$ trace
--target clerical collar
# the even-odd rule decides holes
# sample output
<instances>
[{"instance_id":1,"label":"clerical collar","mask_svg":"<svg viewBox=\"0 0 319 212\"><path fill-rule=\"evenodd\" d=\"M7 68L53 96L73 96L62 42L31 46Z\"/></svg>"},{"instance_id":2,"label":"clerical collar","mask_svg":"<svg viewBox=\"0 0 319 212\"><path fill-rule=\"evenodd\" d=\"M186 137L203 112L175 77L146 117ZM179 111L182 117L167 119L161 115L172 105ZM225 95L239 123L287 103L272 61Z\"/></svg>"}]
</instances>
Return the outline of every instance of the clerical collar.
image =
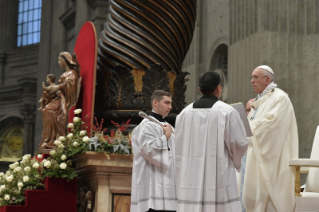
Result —
<instances>
[{"instance_id":1,"label":"clerical collar","mask_svg":"<svg viewBox=\"0 0 319 212\"><path fill-rule=\"evenodd\" d=\"M211 94L204 94L204 96L203 94L201 98L210 98L214 99L218 101L218 99L215 95Z\"/></svg>"},{"instance_id":2,"label":"clerical collar","mask_svg":"<svg viewBox=\"0 0 319 212\"><path fill-rule=\"evenodd\" d=\"M165 118L153 111L149 114L152 116L158 120L158 121L162 122L166 122Z\"/></svg>"}]
</instances>

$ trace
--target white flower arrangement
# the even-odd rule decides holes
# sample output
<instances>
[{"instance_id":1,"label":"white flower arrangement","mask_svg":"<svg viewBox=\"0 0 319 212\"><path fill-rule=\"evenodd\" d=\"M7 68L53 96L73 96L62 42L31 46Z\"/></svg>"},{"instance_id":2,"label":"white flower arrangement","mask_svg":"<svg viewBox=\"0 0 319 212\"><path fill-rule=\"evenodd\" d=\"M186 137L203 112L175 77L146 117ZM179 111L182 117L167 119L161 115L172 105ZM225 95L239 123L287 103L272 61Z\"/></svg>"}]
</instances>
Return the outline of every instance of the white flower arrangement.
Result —
<instances>
[{"instance_id":1,"label":"white flower arrangement","mask_svg":"<svg viewBox=\"0 0 319 212\"><path fill-rule=\"evenodd\" d=\"M28 166L27 165L24 169L25 172L30 172L31 170L32 169Z\"/></svg>"},{"instance_id":2,"label":"white flower arrangement","mask_svg":"<svg viewBox=\"0 0 319 212\"><path fill-rule=\"evenodd\" d=\"M27 176L23 176L23 182L28 182L30 178L28 177L30 176L25 175Z\"/></svg>"},{"instance_id":3,"label":"white flower arrangement","mask_svg":"<svg viewBox=\"0 0 319 212\"><path fill-rule=\"evenodd\" d=\"M82 109L76 109L75 111L74 109L74 114L78 114L77 115L81 113L82 111Z\"/></svg>"},{"instance_id":4,"label":"white flower arrangement","mask_svg":"<svg viewBox=\"0 0 319 212\"><path fill-rule=\"evenodd\" d=\"M89 141L89 137L87 136L85 136L82 138L83 142L88 143Z\"/></svg>"},{"instance_id":5,"label":"white flower arrangement","mask_svg":"<svg viewBox=\"0 0 319 212\"><path fill-rule=\"evenodd\" d=\"M24 193L25 190L45 186L41 182L42 177L39 173L39 169L40 165L36 158L31 158L32 155L28 154L23 156L21 161L9 165L10 170L5 173L0 173L0 206L5 205L18 205L22 204L25 198Z\"/></svg>"},{"instance_id":6,"label":"white flower arrangement","mask_svg":"<svg viewBox=\"0 0 319 212\"><path fill-rule=\"evenodd\" d=\"M55 150L51 150L50 153L50 155L53 155L57 152Z\"/></svg>"},{"instance_id":7,"label":"white flower arrangement","mask_svg":"<svg viewBox=\"0 0 319 212\"><path fill-rule=\"evenodd\" d=\"M64 136L60 136L59 139L59 141L66 141L65 137Z\"/></svg>"},{"instance_id":8,"label":"white flower arrangement","mask_svg":"<svg viewBox=\"0 0 319 212\"><path fill-rule=\"evenodd\" d=\"M36 169L38 169L40 165L39 164L38 162L35 163L31 166Z\"/></svg>"},{"instance_id":9,"label":"white flower arrangement","mask_svg":"<svg viewBox=\"0 0 319 212\"><path fill-rule=\"evenodd\" d=\"M59 145L63 143L59 140L55 140L54 143L57 147Z\"/></svg>"},{"instance_id":10,"label":"white flower arrangement","mask_svg":"<svg viewBox=\"0 0 319 212\"><path fill-rule=\"evenodd\" d=\"M73 122L80 122L82 120L78 117L74 117L73 120Z\"/></svg>"},{"instance_id":11,"label":"white flower arrangement","mask_svg":"<svg viewBox=\"0 0 319 212\"><path fill-rule=\"evenodd\" d=\"M61 169L66 169L67 168L67 164L65 163L61 163L60 166Z\"/></svg>"},{"instance_id":12,"label":"white flower arrangement","mask_svg":"<svg viewBox=\"0 0 319 212\"><path fill-rule=\"evenodd\" d=\"M44 163L44 167L49 168L51 166L51 162L49 161L45 161Z\"/></svg>"}]
</instances>

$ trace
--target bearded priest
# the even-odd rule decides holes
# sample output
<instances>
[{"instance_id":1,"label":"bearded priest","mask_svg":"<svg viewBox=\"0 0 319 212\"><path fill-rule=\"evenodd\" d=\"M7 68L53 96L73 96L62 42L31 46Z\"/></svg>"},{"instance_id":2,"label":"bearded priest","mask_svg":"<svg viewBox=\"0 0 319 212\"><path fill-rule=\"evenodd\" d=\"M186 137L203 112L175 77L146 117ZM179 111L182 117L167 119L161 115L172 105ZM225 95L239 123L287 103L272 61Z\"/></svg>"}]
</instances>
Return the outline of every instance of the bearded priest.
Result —
<instances>
[{"instance_id":1,"label":"bearded priest","mask_svg":"<svg viewBox=\"0 0 319 212\"><path fill-rule=\"evenodd\" d=\"M203 96L197 101L187 106L177 117L175 126L176 128L175 140L176 142L175 149L177 198L177 211L186 212L237 212L241 210L235 168L239 171L241 167L241 159L245 155L248 145L248 141L243 123L237 111L231 106L219 100L222 92L222 88L220 76L217 72L204 72L199 79L199 89Z\"/></svg>"},{"instance_id":2,"label":"bearded priest","mask_svg":"<svg viewBox=\"0 0 319 212\"><path fill-rule=\"evenodd\" d=\"M294 184L294 169L289 167L289 161L294 158L298 158L298 137L296 120L293 107L287 93L277 87L274 81L274 72L269 66L263 65L253 70L251 80L254 90L258 95L256 99L251 105L251 110L248 116L253 136L249 138L250 142L247 153L246 166L243 189L243 203L247 212L264 212L268 211L285 212L293 212L295 207Z\"/></svg>"}]
</instances>

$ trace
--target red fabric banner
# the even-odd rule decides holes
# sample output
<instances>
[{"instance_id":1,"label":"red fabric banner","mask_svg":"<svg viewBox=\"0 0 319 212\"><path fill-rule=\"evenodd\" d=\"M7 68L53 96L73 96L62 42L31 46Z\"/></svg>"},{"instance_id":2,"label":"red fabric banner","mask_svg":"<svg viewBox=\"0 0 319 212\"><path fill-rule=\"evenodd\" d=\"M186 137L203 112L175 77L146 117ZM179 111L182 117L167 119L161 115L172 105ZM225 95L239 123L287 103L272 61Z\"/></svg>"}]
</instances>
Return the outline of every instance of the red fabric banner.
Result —
<instances>
[{"instance_id":1,"label":"red fabric banner","mask_svg":"<svg viewBox=\"0 0 319 212\"><path fill-rule=\"evenodd\" d=\"M81 66L80 75L82 79L82 83L79 98L76 106L72 107L69 111L69 123L72 123L75 116L74 114L74 110L80 108L82 109L81 118L85 123L89 136L91 136L91 127L93 123L94 111L95 93L96 75L97 53L97 39L95 27L92 22L86 22L82 27L78 35L75 46L74 51L77 55L77 59Z\"/></svg>"}]
</instances>

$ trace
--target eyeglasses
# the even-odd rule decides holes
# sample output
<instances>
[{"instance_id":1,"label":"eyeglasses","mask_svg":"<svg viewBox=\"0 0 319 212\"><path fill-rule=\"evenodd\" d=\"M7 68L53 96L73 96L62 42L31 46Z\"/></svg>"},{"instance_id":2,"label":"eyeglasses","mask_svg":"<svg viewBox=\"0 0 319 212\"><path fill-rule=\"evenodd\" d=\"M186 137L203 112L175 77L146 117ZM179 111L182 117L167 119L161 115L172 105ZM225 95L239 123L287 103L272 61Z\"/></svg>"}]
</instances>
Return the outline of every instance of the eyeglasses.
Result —
<instances>
[{"instance_id":1,"label":"eyeglasses","mask_svg":"<svg viewBox=\"0 0 319 212\"><path fill-rule=\"evenodd\" d=\"M262 78L266 77L268 76L260 76L262 77L258 76L254 76L249 78L250 81L253 80L255 81Z\"/></svg>"}]
</instances>

